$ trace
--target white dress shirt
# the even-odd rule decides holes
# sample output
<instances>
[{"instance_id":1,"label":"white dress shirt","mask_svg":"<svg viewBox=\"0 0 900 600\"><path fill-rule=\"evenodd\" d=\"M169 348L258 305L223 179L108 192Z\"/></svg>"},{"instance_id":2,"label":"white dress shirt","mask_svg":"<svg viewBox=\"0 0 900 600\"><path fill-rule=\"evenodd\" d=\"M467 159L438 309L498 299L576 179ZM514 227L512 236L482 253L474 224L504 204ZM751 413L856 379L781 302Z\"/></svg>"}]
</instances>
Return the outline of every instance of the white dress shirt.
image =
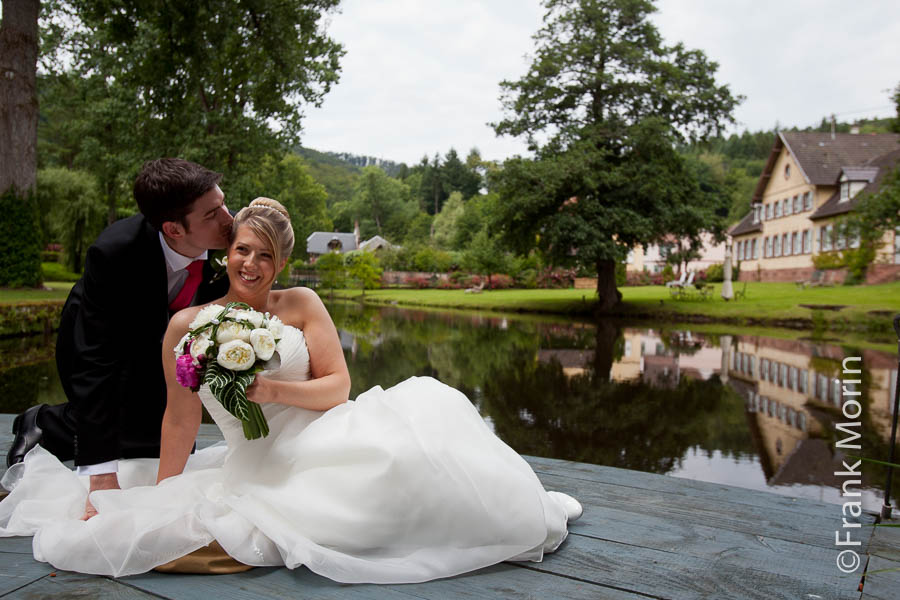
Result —
<instances>
[{"instance_id":1,"label":"white dress shirt","mask_svg":"<svg viewBox=\"0 0 900 600\"><path fill-rule=\"evenodd\" d=\"M159 239L165 259L167 274L167 298L169 304L175 299L188 276L187 266L195 260L207 260L209 251L202 252L199 256L192 258L183 256L168 246L162 233L159 231ZM118 472L118 460L113 460L91 465L79 465L76 469L77 475L96 475L114 473Z\"/></svg>"}]
</instances>

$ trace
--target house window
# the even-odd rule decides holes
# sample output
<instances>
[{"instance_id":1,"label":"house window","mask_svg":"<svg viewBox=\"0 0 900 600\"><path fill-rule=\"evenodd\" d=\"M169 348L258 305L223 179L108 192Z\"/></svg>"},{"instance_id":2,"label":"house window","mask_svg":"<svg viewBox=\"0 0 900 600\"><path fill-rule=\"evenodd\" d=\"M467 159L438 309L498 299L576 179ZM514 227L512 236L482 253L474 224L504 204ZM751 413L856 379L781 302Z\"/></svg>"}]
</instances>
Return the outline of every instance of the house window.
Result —
<instances>
[{"instance_id":1,"label":"house window","mask_svg":"<svg viewBox=\"0 0 900 600\"><path fill-rule=\"evenodd\" d=\"M776 201L774 210L775 214L775 218L780 218L782 215L782 205L780 201Z\"/></svg>"},{"instance_id":2,"label":"house window","mask_svg":"<svg viewBox=\"0 0 900 600\"><path fill-rule=\"evenodd\" d=\"M773 238L773 251L774 249L773 256L776 257L780 257L782 252L781 244L781 240L780 236L776 235Z\"/></svg>"},{"instance_id":3,"label":"house window","mask_svg":"<svg viewBox=\"0 0 900 600\"><path fill-rule=\"evenodd\" d=\"M751 258L755 260L759 258L757 244L758 246L758 238L754 238L752 241L752 256Z\"/></svg>"},{"instance_id":4,"label":"house window","mask_svg":"<svg viewBox=\"0 0 900 600\"><path fill-rule=\"evenodd\" d=\"M792 232L792 244L793 254L797 255L801 253L800 240L800 236L798 232Z\"/></svg>"},{"instance_id":5,"label":"house window","mask_svg":"<svg viewBox=\"0 0 900 600\"><path fill-rule=\"evenodd\" d=\"M845 180L840 183L840 198L839 202L847 202L850 198L850 182Z\"/></svg>"},{"instance_id":6,"label":"house window","mask_svg":"<svg viewBox=\"0 0 900 600\"><path fill-rule=\"evenodd\" d=\"M772 204L768 202L765 206L765 210L766 220L770 220L773 218L772 213Z\"/></svg>"},{"instance_id":7,"label":"house window","mask_svg":"<svg viewBox=\"0 0 900 600\"><path fill-rule=\"evenodd\" d=\"M833 225L830 224L826 226L821 228L821 236L820 247L822 251L832 251L832 239Z\"/></svg>"},{"instance_id":8,"label":"house window","mask_svg":"<svg viewBox=\"0 0 900 600\"><path fill-rule=\"evenodd\" d=\"M795 195L793 198L793 213L797 213L801 212L801 199L799 195Z\"/></svg>"},{"instance_id":9,"label":"house window","mask_svg":"<svg viewBox=\"0 0 900 600\"><path fill-rule=\"evenodd\" d=\"M844 248L846 244L846 239L843 233L840 233L835 241L835 249L839 250Z\"/></svg>"},{"instance_id":10,"label":"house window","mask_svg":"<svg viewBox=\"0 0 900 600\"><path fill-rule=\"evenodd\" d=\"M852 248L859 248L860 244L860 238L858 233L856 233L850 238L849 243L849 247Z\"/></svg>"},{"instance_id":11,"label":"house window","mask_svg":"<svg viewBox=\"0 0 900 600\"><path fill-rule=\"evenodd\" d=\"M789 179L791 174L791 168L789 164L784 166L784 177L785 179Z\"/></svg>"},{"instance_id":12,"label":"house window","mask_svg":"<svg viewBox=\"0 0 900 600\"><path fill-rule=\"evenodd\" d=\"M810 191L806 191L803 197L804 210L812 210L812 195Z\"/></svg>"},{"instance_id":13,"label":"house window","mask_svg":"<svg viewBox=\"0 0 900 600\"><path fill-rule=\"evenodd\" d=\"M760 379L766 381L768 378L769 359L763 358L760 364Z\"/></svg>"},{"instance_id":14,"label":"house window","mask_svg":"<svg viewBox=\"0 0 900 600\"><path fill-rule=\"evenodd\" d=\"M785 198L783 201L784 207L783 214L786 216L792 214L792 203L790 198Z\"/></svg>"},{"instance_id":15,"label":"house window","mask_svg":"<svg viewBox=\"0 0 900 600\"><path fill-rule=\"evenodd\" d=\"M790 235L789 233L784 233L781 238L782 244L782 255L787 256L791 254Z\"/></svg>"},{"instance_id":16,"label":"house window","mask_svg":"<svg viewBox=\"0 0 900 600\"><path fill-rule=\"evenodd\" d=\"M806 254L811 253L811 231L808 229L803 231L803 236L802 241L803 247L802 252Z\"/></svg>"},{"instance_id":17,"label":"house window","mask_svg":"<svg viewBox=\"0 0 900 600\"><path fill-rule=\"evenodd\" d=\"M799 390L803 395L808 393L808 370L800 370L799 375Z\"/></svg>"}]
</instances>

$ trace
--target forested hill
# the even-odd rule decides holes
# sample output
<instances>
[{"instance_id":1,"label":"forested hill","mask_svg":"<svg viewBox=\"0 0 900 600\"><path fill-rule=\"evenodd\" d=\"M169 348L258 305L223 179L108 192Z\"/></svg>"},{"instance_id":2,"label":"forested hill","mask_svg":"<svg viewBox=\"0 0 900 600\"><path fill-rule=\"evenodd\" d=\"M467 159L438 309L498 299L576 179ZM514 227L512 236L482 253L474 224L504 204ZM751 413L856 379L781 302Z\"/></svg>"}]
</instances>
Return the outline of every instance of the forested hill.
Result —
<instances>
[{"instance_id":1,"label":"forested hill","mask_svg":"<svg viewBox=\"0 0 900 600\"><path fill-rule=\"evenodd\" d=\"M360 175L364 166L376 166L380 168L390 177L401 177L406 174L407 168L406 164L369 156L361 156L344 152L321 152L310 148L298 147L293 151L303 158L313 178L324 186L328 193L328 205L332 206L335 202L349 201L352 196L356 180Z\"/></svg>"}]
</instances>

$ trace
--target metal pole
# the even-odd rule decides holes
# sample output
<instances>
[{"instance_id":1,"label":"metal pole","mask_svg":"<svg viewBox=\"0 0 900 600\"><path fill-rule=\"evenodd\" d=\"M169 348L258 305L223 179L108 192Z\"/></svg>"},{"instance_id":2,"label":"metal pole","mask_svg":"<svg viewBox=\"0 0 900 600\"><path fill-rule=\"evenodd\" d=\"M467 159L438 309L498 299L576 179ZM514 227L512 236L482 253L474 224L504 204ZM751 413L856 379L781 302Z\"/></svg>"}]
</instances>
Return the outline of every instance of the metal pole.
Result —
<instances>
[{"instance_id":1,"label":"metal pole","mask_svg":"<svg viewBox=\"0 0 900 600\"><path fill-rule=\"evenodd\" d=\"M895 383L895 391L893 409L892 427L888 462L893 463L894 461L896 439L898 424L898 418L900 411L900 313L893 318L893 324L898 340L898 364L897 377ZM887 479L885 487L885 497L881 512L882 519L890 519L892 514L892 507L890 503L890 498L892 482L893 467L888 466L888 470Z\"/></svg>"}]
</instances>

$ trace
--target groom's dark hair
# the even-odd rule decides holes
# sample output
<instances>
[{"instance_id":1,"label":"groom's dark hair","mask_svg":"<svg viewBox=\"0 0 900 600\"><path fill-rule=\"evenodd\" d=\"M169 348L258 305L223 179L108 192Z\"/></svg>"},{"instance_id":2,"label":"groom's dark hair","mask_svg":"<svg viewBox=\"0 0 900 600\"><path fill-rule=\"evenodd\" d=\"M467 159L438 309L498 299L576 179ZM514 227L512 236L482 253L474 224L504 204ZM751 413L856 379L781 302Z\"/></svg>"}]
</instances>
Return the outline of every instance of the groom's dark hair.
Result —
<instances>
[{"instance_id":1,"label":"groom's dark hair","mask_svg":"<svg viewBox=\"0 0 900 600\"><path fill-rule=\"evenodd\" d=\"M194 201L217 185L223 174L212 171L192 162L176 158L162 158L145 162L134 183L134 195L140 211L155 229L161 230L163 223L167 221L178 222L187 228L186 216L190 211Z\"/></svg>"}]
</instances>

